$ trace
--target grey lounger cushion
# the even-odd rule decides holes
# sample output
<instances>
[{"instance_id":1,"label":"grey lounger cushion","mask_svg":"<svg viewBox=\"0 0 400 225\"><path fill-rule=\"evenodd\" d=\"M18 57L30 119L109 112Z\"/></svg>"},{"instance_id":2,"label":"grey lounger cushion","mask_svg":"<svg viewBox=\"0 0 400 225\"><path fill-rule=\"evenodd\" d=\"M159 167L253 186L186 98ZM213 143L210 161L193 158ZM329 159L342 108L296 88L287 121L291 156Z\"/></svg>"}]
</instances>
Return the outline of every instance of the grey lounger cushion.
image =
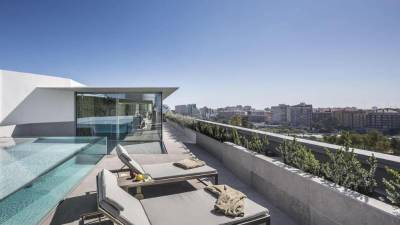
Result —
<instances>
[{"instance_id":1,"label":"grey lounger cushion","mask_svg":"<svg viewBox=\"0 0 400 225\"><path fill-rule=\"evenodd\" d=\"M107 170L104 170L99 173L98 178L98 200L99 206L105 210L112 216L127 225L151 225L142 206L139 200L130 195L118 186L117 179L114 174ZM116 203L119 206L115 207Z\"/></svg>"},{"instance_id":2,"label":"grey lounger cushion","mask_svg":"<svg viewBox=\"0 0 400 225\"><path fill-rule=\"evenodd\" d=\"M203 225L232 224L242 222L247 220L265 215L269 215L267 209L248 199L245 200L244 217L231 218L224 215L214 213L213 210L216 199L213 195L202 189L195 191L159 197L141 200L141 202L152 225Z\"/></svg>"},{"instance_id":3,"label":"grey lounger cushion","mask_svg":"<svg viewBox=\"0 0 400 225\"><path fill-rule=\"evenodd\" d=\"M116 150L118 156L121 161L132 170L138 173L145 174L149 174L152 179L163 179L179 177L186 176L197 175L216 172L214 168L206 165L204 166L186 170L173 165L173 163L167 163L153 164L141 165L131 158L125 149L121 145L117 145Z\"/></svg>"},{"instance_id":4,"label":"grey lounger cushion","mask_svg":"<svg viewBox=\"0 0 400 225\"><path fill-rule=\"evenodd\" d=\"M98 184L97 186L99 206L109 214L126 225L205 225L226 225L243 222L253 218L268 215L268 210L246 198L245 204L244 217L231 218L223 215L212 212L216 198L211 194L202 189L195 191L147 199L140 201L130 195L118 186L116 178L109 170L104 170L98 174ZM112 205L117 203L124 209L120 211ZM110 203L108 199L113 199Z\"/></svg>"},{"instance_id":5,"label":"grey lounger cushion","mask_svg":"<svg viewBox=\"0 0 400 225\"><path fill-rule=\"evenodd\" d=\"M123 148L119 143L116 148L116 151L119 158L125 165L129 167L129 169L137 173L144 174L145 174L145 172L139 163L138 163L131 158L125 148Z\"/></svg>"},{"instance_id":6,"label":"grey lounger cushion","mask_svg":"<svg viewBox=\"0 0 400 225\"><path fill-rule=\"evenodd\" d=\"M162 163L160 164L150 164L144 165L142 166L145 172L150 175L153 179L157 180L158 179L164 179L178 177L196 175L207 173L212 173L217 171L213 168L206 165L204 166L191 169L187 169L187 170L174 166L173 163Z\"/></svg>"}]
</instances>

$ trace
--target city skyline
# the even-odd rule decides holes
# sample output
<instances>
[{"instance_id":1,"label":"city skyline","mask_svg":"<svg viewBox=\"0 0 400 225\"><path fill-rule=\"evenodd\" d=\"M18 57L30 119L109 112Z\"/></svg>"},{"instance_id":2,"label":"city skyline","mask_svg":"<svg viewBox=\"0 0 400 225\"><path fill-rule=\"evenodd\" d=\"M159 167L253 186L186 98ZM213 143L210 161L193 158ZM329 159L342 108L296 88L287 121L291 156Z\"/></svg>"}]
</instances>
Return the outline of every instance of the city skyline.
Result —
<instances>
[{"instance_id":1,"label":"city skyline","mask_svg":"<svg viewBox=\"0 0 400 225\"><path fill-rule=\"evenodd\" d=\"M117 4L104 1L69 1L65 2L37 1L33 2L1 1L0 27L2 31L0 38L0 69L68 77L91 86L180 86L179 90L166 103L172 106L191 102L216 108L226 105L252 105L257 108L285 103L291 105L306 101L317 107L336 107L355 106L359 108L384 107L400 107L400 94L398 86L400 78L400 29L398 25L400 5L398 1L356 1L323 2L305 1L252 1L251 5L244 1L192 1L144 2L122 1Z\"/></svg>"},{"instance_id":2,"label":"city skyline","mask_svg":"<svg viewBox=\"0 0 400 225\"><path fill-rule=\"evenodd\" d=\"M205 107L212 109L221 109L229 107L244 106L242 107L249 106L253 108L251 109L260 110L264 110L267 108L271 109L271 107L281 105L285 105L292 106L304 103L309 104L313 106L313 109L339 109L354 108L362 110L384 109L400 109L400 107L379 107L375 105L368 108L362 108L354 106L328 106L320 107L315 105L310 102L298 102L293 104L279 103L275 105L267 105L263 107L258 108L253 106L254 105L246 104L239 104L225 105L216 107L212 107L208 105L200 105L196 103L192 102L186 104L186 103L174 105L170 105L166 104L171 109L175 108L177 106L193 105L193 104L197 106L198 109Z\"/></svg>"},{"instance_id":3,"label":"city skyline","mask_svg":"<svg viewBox=\"0 0 400 225\"><path fill-rule=\"evenodd\" d=\"M376 129L394 134L400 133L400 109L358 109L354 107L350 108L313 108L312 104L301 103L291 106L283 104L273 106L269 109L258 110L248 106L236 105L238 106L228 106L223 108L213 109L205 107L197 108L196 104L179 105L174 107L174 113L177 114L194 118L199 118L205 120L215 121L249 128L253 128L254 126L263 127L267 125L275 125L292 127L314 132L333 132L337 129L349 129L359 132L365 132L369 129Z\"/></svg>"}]
</instances>

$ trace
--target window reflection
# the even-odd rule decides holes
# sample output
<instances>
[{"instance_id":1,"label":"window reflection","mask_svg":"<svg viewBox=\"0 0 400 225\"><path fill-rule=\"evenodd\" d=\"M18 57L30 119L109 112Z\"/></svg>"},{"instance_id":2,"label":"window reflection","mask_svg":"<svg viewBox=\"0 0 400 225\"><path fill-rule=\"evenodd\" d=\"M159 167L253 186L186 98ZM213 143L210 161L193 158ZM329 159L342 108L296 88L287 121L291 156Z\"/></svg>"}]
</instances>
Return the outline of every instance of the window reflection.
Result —
<instances>
[{"instance_id":1,"label":"window reflection","mask_svg":"<svg viewBox=\"0 0 400 225\"><path fill-rule=\"evenodd\" d=\"M143 93L76 93L76 127L78 136L106 136L111 140L116 140L134 142L161 141L161 93L155 93L147 94Z\"/></svg>"}]
</instances>

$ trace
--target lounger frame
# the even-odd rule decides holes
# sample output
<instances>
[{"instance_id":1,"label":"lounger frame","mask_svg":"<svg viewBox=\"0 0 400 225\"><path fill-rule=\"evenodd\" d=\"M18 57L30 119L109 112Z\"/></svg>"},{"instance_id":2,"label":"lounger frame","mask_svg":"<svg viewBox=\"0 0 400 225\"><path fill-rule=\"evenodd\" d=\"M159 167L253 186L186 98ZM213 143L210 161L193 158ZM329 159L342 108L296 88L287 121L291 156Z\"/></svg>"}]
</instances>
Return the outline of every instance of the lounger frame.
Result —
<instances>
[{"instance_id":1,"label":"lounger frame","mask_svg":"<svg viewBox=\"0 0 400 225\"><path fill-rule=\"evenodd\" d=\"M218 172L216 171L214 172L202 173L194 175L190 175L173 177L169 178L161 179L154 179L150 181L144 182L134 182L132 178L128 177L119 177L117 178L118 182L118 185L126 190L130 188L149 186L164 184L180 182L195 179L207 178L211 178L214 182L214 184L218 184ZM131 171L128 169L119 169L121 170L116 170L110 172L116 173L123 172L127 172Z\"/></svg>"},{"instance_id":2,"label":"lounger frame","mask_svg":"<svg viewBox=\"0 0 400 225\"><path fill-rule=\"evenodd\" d=\"M98 201L98 196L97 199L97 207L98 211L80 215L83 225L84 223L86 218L91 217L98 217L100 222L102 217L104 216L111 220L114 224L123 225L125 225L120 221L114 217L101 207ZM249 219L250 220L239 222L241 223L236 223L233 225L259 225L261 224L270 225L270 216L268 215L264 215L253 218ZM96 177L96 182L97 188L98 190L98 186L97 175Z\"/></svg>"},{"instance_id":3,"label":"lounger frame","mask_svg":"<svg viewBox=\"0 0 400 225\"><path fill-rule=\"evenodd\" d=\"M259 217L258 217L250 219L250 220L239 223L233 224L236 225L259 225L261 224L270 225L270 216L264 215ZM102 209L100 205L98 205L98 212L95 212L100 221L102 216L104 216L111 220L114 224L123 225L125 225L124 224L110 214L105 211L107 210ZM83 215L81 217L84 223L85 218L89 216Z\"/></svg>"},{"instance_id":4,"label":"lounger frame","mask_svg":"<svg viewBox=\"0 0 400 225\"><path fill-rule=\"evenodd\" d=\"M101 218L105 216L115 224L120 225L124 225L123 223L116 218L114 217L101 207L98 200L99 198L98 196L96 197L97 211L83 214L80 215L81 221L82 219L82 224L85 224L85 220L89 218L93 218L94 217L99 219L99 222L101 222ZM96 177L96 184L97 190L99 190L98 175ZM96 194L98 194L97 191Z\"/></svg>"},{"instance_id":5,"label":"lounger frame","mask_svg":"<svg viewBox=\"0 0 400 225\"><path fill-rule=\"evenodd\" d=\"M259 225L261 224L266 225L270 225L270 216L264 215L263 215L249 220L238 223L234 223L233 225ZM106 216L108 218L114 223L120 225L124 225L124 224L110 214L108 213L98 204L98 209L102 216Z\"/></svg>"}]
</instances>

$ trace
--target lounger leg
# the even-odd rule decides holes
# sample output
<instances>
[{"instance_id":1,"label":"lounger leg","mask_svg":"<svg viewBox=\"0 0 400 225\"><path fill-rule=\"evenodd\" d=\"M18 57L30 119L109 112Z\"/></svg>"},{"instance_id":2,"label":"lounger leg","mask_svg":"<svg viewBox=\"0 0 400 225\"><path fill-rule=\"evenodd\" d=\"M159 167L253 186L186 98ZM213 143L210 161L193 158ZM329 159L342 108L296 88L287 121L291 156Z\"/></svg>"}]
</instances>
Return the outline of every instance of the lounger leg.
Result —
<instances>
[{"instance_id":1,"label":"lounger leg","mask_svg":"<svg viewBox=\"0 0 400 225\"><path fill-rule=\"evenodd\" d=\"M144 198L144 196L142 192L142 188L139 186L137 187L136 188L136 193L134 197L138 199L139 200L145 199Z\"/></svg>"},{"instance_id":2,"label":"lounger leg","mask_svg":"<svg viewBox=\"0 0 400 225\"><path fill-rule=\"evenodd\" d=\"M218 174L216 174L214 178L214 182L217 186L218 182Z\"/></svg>"},{"instance_id":3,"label":"lounger leg","mask_svg":"<svg viewBox=\"0 0 400 225\"><path fill-rule=\"evenodd\" d=\"M82 221L83 224L85 224L85 220L89 219L96 218L100 221L98 222L101 222L101 218L105 215L101 212L96 211L98 212L93 212L80 215L80 217Z\"/></svg>"}]
</instances>

